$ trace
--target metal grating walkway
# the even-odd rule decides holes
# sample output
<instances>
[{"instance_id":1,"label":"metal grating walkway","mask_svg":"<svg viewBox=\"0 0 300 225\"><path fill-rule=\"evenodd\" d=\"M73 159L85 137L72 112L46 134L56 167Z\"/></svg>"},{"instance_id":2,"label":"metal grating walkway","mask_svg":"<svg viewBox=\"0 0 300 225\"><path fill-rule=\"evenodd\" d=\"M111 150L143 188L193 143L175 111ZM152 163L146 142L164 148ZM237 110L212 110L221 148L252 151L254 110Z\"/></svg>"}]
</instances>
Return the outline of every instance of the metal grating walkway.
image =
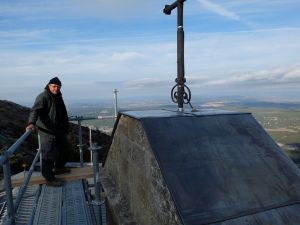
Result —
<instances>
[{"instance_id":1,"label":"metal grating walkway","mask_svg":"<svg viewBox=\"0 0 300 225\"><path fill-rule=\"evenodd\" d=\"M40 186L39 185L36 185L32 186L28 186L24 195L20 203L18 210L16 214L16 225L23 225L32 224L32 222L34 215L35 210L39 195L40 190Z\"/></svg>"},{"instance_id":2,"label":"metal grating walkway","mask_svg":"<svg viewBox=\"0 0 300 225\"><path fill-rule=\"evenodd\" d=\"M106 225L105 203L100 205L100 209L92 203L91 197L89 192L88 185L81 180L71 181L65 182L61 187L53 187L45 185L38 185L28 186L19 206L18 210L15 215L15 225L95 225L97 224ZM18 188L14 188L13 193L14 197L18 192ZM3 213L4 221L7 213ZM0 225L3 224L3 220L1 220ZM94 207L99 209L95 211Z\"/></svg>"},{"instance_id":3,"label":"metal grating walkway","mask_svg":"<svg viewBox=\"0 0 300 225\"><path fill-rule=\"evenodd\" d=\"M19 206L17 211L15 215L15 225L25 225L32 224L34 213L36 208L36 204L39 196L40 190L40 186L38 185L32 185L34 186L29 186L27 187ZM4 224L5 219L7 215L7 206L5 200L2 204L2 210L1 208L2 214L0 220L0 224ZM19 187L13 189L13 199L15 200L17 195L19 191Z\"/></svg>"},{"instance_id":4,"label":"metal grating walkway","mask_svg":"<svg viewBox=\"0 0 300 225\"><path fill-rule=\"evenodd\" d=\"M85 192L82 181L77 181L65 182L62 187L52 187L43 185L37 208L35 215L34 221L33 225L94 225L93 221L91 211L89 204L86 200Z\"/></svg>"},{"instance_id":5,"label":"metal grating walkway","mask_svg":"<svg viewBox=\"0 0 300 225\"><path fill-rule=\"evenodd\" d=\"M61 223L61 207L62 191L62 187L52 187L44 185L43 185L36 212L34 220L34 225L60 225Z\"/></svg>"},{"instance_id":6,"label":"metal grating walkway","mask_svg":"<svg viewBox=\"0 0 300 225\"><path fill-rule=\"evenodd\" d=\"M92 219L88 202L85 199L84 189L81 181L73 181L65 184L63 188L63 205L62 209L63 215L62 213L63 224L66 225L92 225Z\"/></svg>"}]
</instances>

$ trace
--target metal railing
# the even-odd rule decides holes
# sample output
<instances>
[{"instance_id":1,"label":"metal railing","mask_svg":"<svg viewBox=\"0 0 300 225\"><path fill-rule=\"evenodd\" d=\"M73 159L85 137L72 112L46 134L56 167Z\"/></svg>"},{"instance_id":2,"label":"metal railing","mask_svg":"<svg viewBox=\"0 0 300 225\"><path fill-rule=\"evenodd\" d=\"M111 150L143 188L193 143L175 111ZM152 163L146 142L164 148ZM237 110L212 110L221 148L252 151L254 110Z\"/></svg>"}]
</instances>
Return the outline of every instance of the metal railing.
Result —
<instances>
[{"instance_id":1,"label":"metal railing","mask_svg":"<svg viewBox=\"0 0 300 225\"><path fill-rule=\"evenodd\" d=\"M83 156L83 147L87 145L83 143L82 136L82 127L81 125L82 121L87 120L93 120L112 119L117 119L118 111L118 99L117 94L118 92L116 88L113 93L114 95L114 115L112 116L103 116L91 117L75 116L69 117L69 121L77 121L78 127L78 133L79 143L77 146L79 147L80 161L80 165L82 168L84 163ZM91 127L90 129L90 150L92 146L91 133ZM92 159L92 155L93 155L91 152L91 162L93 161Z\"/></svg>"},{"instance_id":2,"label":"metal railing","mask_svg":"<svg viewBox=\"0 0 300 225\"><path fill-rule=\"evenodd\" d=\"M11 172L11 168L9 160L14 154L19 147L33 131L29 130L22 135L15 143L0 156L0 165L3 166L4 183L6 202L4 203L1 212L6 206L6 214L3 221L3 225L11 225L15 224L16 219L16 215L18 208L25 193L31 177L38 160L40 158L41 152L40 143L39 139L39 146L38 151L33 161L29 170L26 174L23 182L19 189L14 202L12 190ZM100 175L98 157L98 152L101 148L92 144L92 140L90 137L90 150L93 157L94 184L95 192L95 200L93 204L97 203L98 224L101 217L101 213L100 206L105 203L101 199L100 190L101 192ZM100 222L101 225L101 219Z\"/></svg>"},{"instance_id":3,"label":"metal railing","mask_svg":"<svg viewBox=\"0 0 300 225\"><path fill-rule=\"evenodd\" d=\"M115 116L106 116L90 117L76 116L72 116L74 117L69 117L69 121L77 121L78 125L78 132L79 144L77 145L79 148L80 162L80 166L82 167L84 166L83 153L83 147L84 147L87 145L83 143L82 132L82 121L87 120L93 120L108 119L112 119L117 117ZM91 144L91 139L90 140L90 146ZM91 137L91 133L90 136ZM92 163L92 160L91 161Z\"/></svg>"},{"instance_id":4,"label":"metal railing","mask_svg":"<svg viewBox=\"0 0 300 225\"><path fill-rule=\"evenodd\" d=\"M11 167L9 161L10 157L12 157L16 151L32 132L32 130L28 130L8 149L0 157L0 164L3 168L4 181L4 185L6 200L6 204L4 203L1 210L2 212L5 206L7 206L7 214L4 219L4 225L11 225L15 223L15 216L21 201L38 160L40 157L40 167L42 167L41 151L40 138L38 134L38 151L34 159L28 172L24 178L24 180L16 196L15 203L13 200L12 188L11 173ZM101 188L99 171L98 152L101 148L94 146L93 147L91 135L90 138L90 149L92 157L94 172L95 198L95 203L100 205L104 204L101 201L100 190ZM114 90L115 105L114 116L83 117L82 116L78 117L79 116L69 118L69 121L77 121L79 129L79 139L80 161L81 167L83 167L83 151L82 147L84 146L82 139L82 131L81 122L82 120L105 119L117 118L117 90Z\"/></svg>"},{"instance_id":5,"label":"metal railing","mask_svg":"<svg viewBox=\"0 0 300 225\"><path fill-rule=\"evenodd\" d=\"M22 198L25 192L32 174L39 157L41 149L39 148L37 153L28 172L25 177L23 182L16 196L16 199L14 204L12 191L11 172L11 167L9 161L10 157L12 157L21 144L25 141L32 131L30 130L24 133L13 145L0 156L0 164L3 168L4 182L5 193L6 197L7 211L7 215L5 218L4 223L5 225L9 225L14 224L15 220L15 215L17 211L20 204Z\"/></svg>"},{"instance_id":6,"label":"metal railing","mask_svg":"<svg viewBox=\"0 0 300 225\"><path fill-rule=\"evenodd\" d=\"M11 172L11 168L9 160L20 146L27 138L33 131L29 130L24 133L15 143L0 156L0 165L3 167L4 183L6 202L3 206L2 212L5 206L7 208L6 215L3 222L4 225L11 225L15 224L16 216L15 216L24 195L37 162L41 155L40 139L38 137L39 145L38 152L37 152L29 170L26 174L23 182L19 189L14 202L13 197L12 189ZM91 203L96 205L98 220L97 218L98 223L103 224L99 218L102 218L101 207L105 202L101 198L100 191L101 193L100 174L98 157L98 153L101 147L93 145L91 135L90 137L90 146L89 150L91 151L93 164L94 177L95 199L96 200ZM83 141L82 140L82 136L78 137Z\"/></svg>"}]
</instances>

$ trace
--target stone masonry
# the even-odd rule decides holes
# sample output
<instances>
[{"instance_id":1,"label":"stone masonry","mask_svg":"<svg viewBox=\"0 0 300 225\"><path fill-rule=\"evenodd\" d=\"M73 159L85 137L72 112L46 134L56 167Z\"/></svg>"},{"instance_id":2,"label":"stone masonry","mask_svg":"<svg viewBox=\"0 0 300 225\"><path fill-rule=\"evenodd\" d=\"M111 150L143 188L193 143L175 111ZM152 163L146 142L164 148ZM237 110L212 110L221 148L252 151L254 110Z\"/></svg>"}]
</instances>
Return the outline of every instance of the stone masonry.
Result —
<instances>
[{"instance_id":1,"label":"stone masonry","mask_svg":"<svg viewBox=\"0 0 300 225\"><path fill-rule=\"evenodd\" d=\"M114 222L119 225L131 224L146 225L182 225L181 221L179 217L174 203L160 171L158 164L154 156L141 123L138 120L122 115L119 120L107 158L104 167L104 175L102 181L105 190L108 196L108 204L114 218Z\"/></svg>"}]
</instances>

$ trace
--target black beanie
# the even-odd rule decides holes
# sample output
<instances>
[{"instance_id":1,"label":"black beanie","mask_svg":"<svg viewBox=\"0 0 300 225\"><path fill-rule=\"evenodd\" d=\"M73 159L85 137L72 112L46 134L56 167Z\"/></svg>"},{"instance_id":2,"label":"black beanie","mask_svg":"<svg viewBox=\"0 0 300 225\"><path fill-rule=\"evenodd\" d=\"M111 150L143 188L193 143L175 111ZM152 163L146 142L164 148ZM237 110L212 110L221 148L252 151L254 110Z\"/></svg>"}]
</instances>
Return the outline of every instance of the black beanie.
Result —
<instances>
[{"instance_id":1,"label":"black beanie","mask_svg":"<svg viewBox=\"0 0 300 225\"><path fill-rule=\"evenodd\" d=\"M61 82L58 77L55 77L51 79L48 84L55 84L61 86L62 86Z\"/></svg>"}]
</instances>

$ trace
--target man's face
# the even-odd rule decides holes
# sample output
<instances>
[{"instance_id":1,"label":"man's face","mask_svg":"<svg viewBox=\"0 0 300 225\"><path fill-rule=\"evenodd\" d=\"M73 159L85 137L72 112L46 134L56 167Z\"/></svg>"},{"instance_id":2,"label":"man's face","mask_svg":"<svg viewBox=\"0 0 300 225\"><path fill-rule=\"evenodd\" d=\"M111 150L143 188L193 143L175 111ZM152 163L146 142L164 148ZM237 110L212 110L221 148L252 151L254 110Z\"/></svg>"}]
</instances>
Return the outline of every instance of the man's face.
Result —
<instances>
[{"instance_id":1,"label":"man's face","mask_svg":"<svg viewBox=\"0 0 300 225\"><path fill-rule=\"evenodd\" d=\"M61 86L54 84L49 84L48 86L51 93L55 95L59 93L60 91Z\"/></svg>"}]
</instances>

